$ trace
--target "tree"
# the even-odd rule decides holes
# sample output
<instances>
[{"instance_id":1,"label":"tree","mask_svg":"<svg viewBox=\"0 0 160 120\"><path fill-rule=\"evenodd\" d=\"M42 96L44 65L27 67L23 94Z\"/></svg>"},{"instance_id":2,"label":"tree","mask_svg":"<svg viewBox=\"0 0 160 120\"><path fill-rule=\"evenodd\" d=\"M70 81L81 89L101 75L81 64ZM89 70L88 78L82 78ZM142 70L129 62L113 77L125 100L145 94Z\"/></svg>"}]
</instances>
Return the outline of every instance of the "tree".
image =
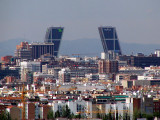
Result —
<instances>
[{"instance_id":1,"label":"tree","mask_svg":"<svg viewBox=\"0 0 160 120\"><path fill-rule=\"evenodd\" d=\"M67 115L66 116L67 118L71 118L71 111L68 106L67 104L66 107L66 113Z\"/></svg>"},{"instance_id":2,"label":"tree","mask_svg":"<svg viewBox=\"0 0 160 120\"><path fill-rule=\"evenodd\" d=\"M71 111L68 106L69 105L67 105L63 107L62 112L62 117L69 118L71 118Z\"/></svg>"},{"instance_id":3,"label":"tree","mask_svg":"<svg viewBox=\"0 0 160 120\"><path fill-rule=\"evenodd\" d=\"M156 117L160 118L160 112L155 112L154 111L153 116Z\"/></svg>"},{"instance_id":4,"label":"tree","mask_svg":"<svg viewBox=\"0 0 160 120\"><path fill-rule=\"evenodd\" d=\"M76 118L80 119L81 118L81 114L80 113L78 114L73 116L73 118Z\"/></svg>"},{"instance_id":5,"label":"tree","mask_svg":"<svg viewBox=\"0 0 160 120\"><path fill-rule=\"evenodd\" d=\"M118 120L121 120L123 118L121 114L118 116Z\"/></svg>"},{"instance_id":6,"label":"tree","mask_svg":"<svg viewBox=\"0 0 160 120\"><path fill-rule=\"evenodd\" d=\"M0 114L0 120L11 120L11 116L10 116L9 112L4 112Z\"/></svg>"},{"instance_id":7,"label":"tree","mask_svg":"<svg viewBox=\"0 0 160 120\"><path fill-rule=\"evenodd\" d=\"M108 120L108 116L106 114L103 116L103 120Z\"/></svg>"},{"instance_id":8,"label":"tree","mask_svg":"<svg viewBox=\"0 0 160 120\"><path fill-rule=\"evenodd\" d=\"M117 111L119 110L116 110L116 120L118 120L118 112Z\"/></svg>"},{"instance_id":9,"label":"tree","mask_svg":"<svg viewBox=\"0 0 160 120\"><path fill-rule=\"evenodd\" d=\"M67 117L67 114L65 106L63 106L62 111L62 117L65 117L63 118Z\"/></svg>"},{"instance_id":10,"label":"tree","mask_svg":"<svg viewBox=\"0 0 160 120\"><path fill-rule=\"evenodd\" d=\"M130 116L127 111L123 116L123 120L130 120Z\"/></svg>"},{"instance_id":11,"label":"tree","mask_svg":"<svg viewBox=\"0 0 160 120\"><path fill-rule=\"evenodd\" d=\"M136 109L133 114L133 120L137 120L137 118L141 118L142 116L140 111Z\"/></svg>"},{"instance_id":12,"label":"tree","mask_svg":"<svg viewBox=\"0 0 160 120\"><path fill-rule=\"evenodd\" d=\"M74 114L72 112L71 115L71 119L74 118Z\"/></svg>"},{"instance_id":13,"label":"tree","mask_svg":"<svg viewBox=\"0 0 160 120\"><path fill-rule=\"evenodd\" d=\"M62 107L62 112L60 113L58 109L55 113L55 118L60 117L69 118L69 119L73 118L74 114L72 113L71 115L71 111L68 106L68 105Z\"/></svg>"},{"instance_id":14,"label":"tree","mask_svg":"<svg viewBox=\"0 0 160 120\"><path fill-rule=\"evenodd\" d=\"M96 118L101 118L99 111L96 115Z\"/></svg>"},{"instance_id":15,"label":"tree","mask_svg":"<svg viewBox=\"0 0 160 120\"><path fill-rule=\"evenodd\" d=\"M52 110L50 110L47 115L47 119L54 119L54 115Z\"/></svg>"},{"instance_id":16,"label":"tree","mask_svg":"<svg viewBox=\"0 0 160 120\"><path fill-rule=\"evenodd\" d=\"M112 120L113 118L111 112L109 112L108 116L109 120Z\"/></svg>"},{"instance_id":17,"label":"tree","mask_svg":"<svg viewBox=\"0 0 160 120\"><path fill-rule=\"evenodd\" d=\"M147 120L153 120L154 119L153 115L149 114L146 114L146 116Z\"/></svg>"},{"instance_id":18,"label":"tree","mask_svg":"<svg viewBox=\"0 0 160 120\"><path fill-rule=\"evenodd\" d=\"M136 118L147 118L147 120L153 120L154 116L154 115L143 113L139 112L141 111L135 110L133 115L133 119L136 120L138 119Z\"/></svg>"},{"instance_id":19,"label":"tree","mask_svg":"<svg viewBox=\"0 0 160 120\"><path fill-rule=\"evenodd\" d=\"M55 113L55 118L56 118L60 117L60 113L58 109Z\"/></svg>"}]
</instances>

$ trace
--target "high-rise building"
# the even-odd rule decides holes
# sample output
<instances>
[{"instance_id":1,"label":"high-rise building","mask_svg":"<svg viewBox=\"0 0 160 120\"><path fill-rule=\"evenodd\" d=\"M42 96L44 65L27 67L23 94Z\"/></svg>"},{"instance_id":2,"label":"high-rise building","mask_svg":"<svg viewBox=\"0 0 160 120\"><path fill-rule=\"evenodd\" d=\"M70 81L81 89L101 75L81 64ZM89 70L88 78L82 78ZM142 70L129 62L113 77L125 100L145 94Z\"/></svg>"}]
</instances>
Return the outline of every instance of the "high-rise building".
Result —
<instances>
[{"instance_id":1,"label":"high-rise building","mask_svg":"<svg viewBox=\"0 0 160 120\"><path fill-rule=\"evenodd\" d=\"M34 61L30 62L23 61L25 62L21 62L20 66L21 66L20 70L22 71L20 71L21 75L21 81L31 83L33 82L33 74L32 73L36 72L40 72L41 70L41 63L39 62Z\"/></svg>"},{"instance_id":2,"label":"high-rise building","mask_svg":"<svg viewBox=\"0 0 160 120\"><path fill-rule=\"evenodd\" d=\"M61 69L63 70L59 71L59 75L58 79L59 77L59 82L62 83L66 83L71 81L71 76L70 69Z\"/></svg>"},{"instance_id":3,"label":"high-rise building","mask_svg":"<svg viewBox=\"0 0 160 120\"><path fill-rule=\"evenodd\" d=\"M130 64L128 61L129 65L137 67L146 68L144 67L155 66L160 66L160 57L145 56L131 56L130 59Z\"/></svg>"},{"instance_id":4,"label":"high-rise building","mask_svg":"<svg viewBox=\"0 0 160 120\"><path fill-rule=\"evenodd\" d=\"M114 58L118 55L121 55L121 50L118 37L116 30L116 29L115 27L111 27L107 26L105 27L101 27L97 28L99 29L99 32L102 43L103 48L105 53L108 57L108 59L116 59Z\"/></svg>"},{"instance_id":5,"label":"high-rise building","mask_svg":"<svg viewBox=\"0 0 160 120\"><path fill-rule=\"evenodd\" d=\"M51 56L54 56L54 44L52 43L33 43L29 46L31 46L31 49L32 59L37 59L41 57L41 55L48 54Z\"/></svg>"},{"instance_id":6,"label":"high-rise building","mask_svg":"<svg viewBox=\"0 0 160 120\"><path fill-rule=\"evenodd\" d=\"M20 59L25 59L30 60L31 58L31 51L30 46L28 42L21 42L20 45L16 45L15 57L16 57Z\"/></svg>"},{"instance_id":7,"label":"high-rise building","mask_svg":"<svg viewBox=\"0 0 160 120\"><path fill-rule=\"evenodd\" d=\"M49 27L46 32L45 39L45 43L54 43L54 56L58 57L56 56L58 56L59 49L61 42L62 37L64 28L62 27Z\"/></svg>"},{"instance_id":8,"label":"high-rise building","mask_svg":"<svg viewBox=\"0 0 160 120\"><path fill-rule=\"evenodd\" d=\"M98 63L98 69L99 73L108 73L106 74L113 73L118 73L118 61L110 60L99 60Z\"/></svg>"}]
</instances>

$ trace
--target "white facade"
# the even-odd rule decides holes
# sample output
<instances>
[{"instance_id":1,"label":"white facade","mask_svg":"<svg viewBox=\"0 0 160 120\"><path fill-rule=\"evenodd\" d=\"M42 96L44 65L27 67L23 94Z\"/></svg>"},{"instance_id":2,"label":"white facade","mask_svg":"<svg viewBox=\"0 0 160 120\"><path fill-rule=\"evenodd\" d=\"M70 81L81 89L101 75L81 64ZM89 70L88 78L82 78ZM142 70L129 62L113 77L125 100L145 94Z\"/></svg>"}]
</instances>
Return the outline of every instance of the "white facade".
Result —
<instances>
[{"instance_id":1,"label":"white facade","mask_svg":"<svg viewBox=\"0 0 160 120\"><path fill-rule=\"evenodd\" d=\"M23 69L28 69L29 71L36 72L40 72L40 62L34 62L36 61L30 62L28 62L24 61L26 62L21 62L20 67L21 65L21 71L25 70Z\"/></svg>"},{"instance_id":2,"label":"white facade","mask_svg":"<svg viewBox=\"0 0 160 120\"><path fill-rule=\"evenodd\" d=\"M160 57L160 49L156 49L158 50L155 50L155 55L156 53L157 57Z\"/></svg>"},{"instance_id":3,"label":"white facade","mask_svg":"<svg viewBox=\"0 0 160 120\"><path fill-rule=\"evenodd\" d=\"M99 79L102 80L108 80L109 78L110 77L106 74L99 74Z\"/></svg>"},{"instance_id":4,"label":"white facade","mask_svg":"<svg viewBox=\"0 0 160 120\"><path fill-rule=\"evenodd\" d=\"M70 78L71 80L70 75L70 69L68 68L62 68L64 69L60 69L62 70L58 72L59 83L61 83L70 82Z\"/></svg>"},{"instance_id":5,"label":"white facade","mask_svg":"<svg viewBox=\"0 0 160 120\"><path fill-rule=\"evenodd\" d=\"M54 102L53 106L53 110L55 113L58 109L60 113L61 111L62 113L62 109L65 105L69 105L68 106L71 111L71 113L75 114L73 115L80 114L83 116L90 118L92 118L92 102L90 101L86 101L79 99L79 100L64 102L66 101L60 101Z\"/></svg>"},{"instance_id":6,"label":"white facade","mask_svg":"<svg viewBox=\"0 0 160 120\"><path fill-rule=\"evenodd\" d=\"M101 54L101 59L106 59L106 55L103 51Z\"/></svg>"},{"instance_id":7,"label":"white facade","mask_svg":"<svg viewBox=\"0 0 160 120\"><path fill-rule=\"evenodd\" d=\"M107 115L108 114L111 112L112 115L113 113L116 118L116 113L118 113L118 117L122 116L120 117L123 118L123 117L126 113L130 116L130 120L132 120L133 116L133 103L118 103L114 104L106 104L106 109L105 107L106 111L105 109Z\"/></svg>"},{"instance_id":8,"label":"white facade","mask_svg":"<svg viewBox=\"0 0 160 120\"><path fill-rule=\"evenodd\" d=\"M21 73L21 80L24 81L25 81L26 77L26 73L29 72L33 72L31 73L36 72L40 72L40 62L28 62L24 61L26 62L22 62L20 63Z\"/></svg>"},{"instance_id":9,"label":"white facade","mask_svg":"<svg viewBox=\"0 0 160 120\"><path fill-rule=\"evenodd\" d=\"M152 80L153 78L153 76L138 76L138 80Z\"/></svg>"}]
</instances>

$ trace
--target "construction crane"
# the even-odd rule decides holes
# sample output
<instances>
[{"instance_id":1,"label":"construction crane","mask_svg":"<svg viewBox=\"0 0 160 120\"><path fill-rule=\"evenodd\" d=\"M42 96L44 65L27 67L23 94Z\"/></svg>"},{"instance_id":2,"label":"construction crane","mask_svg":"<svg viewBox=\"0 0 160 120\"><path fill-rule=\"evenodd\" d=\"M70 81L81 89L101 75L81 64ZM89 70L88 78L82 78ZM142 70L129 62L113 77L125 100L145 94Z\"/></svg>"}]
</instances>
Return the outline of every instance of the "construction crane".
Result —
<instances>
[{"instance_id":1,"label":"construction crane","mask_svg":"<svg viewBox=\"0 0 160 120\"><path fill-rule=\"evenodd\" d=\"M33 90L25 90L25 87L23 83L21 94L21 98L22 106L22 120L25 120L25 107L26 103L25 98L25 94L28 92L32 92L33 94Z\"/></svg>"},{"instance_id":2,"label":"construction crane","mask_svg":"<svg viewBox=\"0 0 160 120\"><path fill-rule=\"evenodd\" d=\"M25 120L25 103L26 105L25 100L25 95L26 93L24 84L23 83L22 89L23 90L18 93L21 93L21 97L6 97L0 98L2 100L21 100L22 105L21 109L22 107L22 120Z\"/></svg>"},{"instance_id":3,"label":"construction crane","mask_svg":"<svg viewBox=\"0 0 160 120\"><path fill-rule=\"evenodd\" d=\"M21 93L21 96L19 97L0 97L0 100L17 100L21 101L22 105L21 109L22 107L22 120L25 120L25 106L26 102L25 99L25 95L28 91L29 93L29 90L25 90L25 87L23 83L22 90L19 92L17 93Z\"/></svg>"}]
</instances>

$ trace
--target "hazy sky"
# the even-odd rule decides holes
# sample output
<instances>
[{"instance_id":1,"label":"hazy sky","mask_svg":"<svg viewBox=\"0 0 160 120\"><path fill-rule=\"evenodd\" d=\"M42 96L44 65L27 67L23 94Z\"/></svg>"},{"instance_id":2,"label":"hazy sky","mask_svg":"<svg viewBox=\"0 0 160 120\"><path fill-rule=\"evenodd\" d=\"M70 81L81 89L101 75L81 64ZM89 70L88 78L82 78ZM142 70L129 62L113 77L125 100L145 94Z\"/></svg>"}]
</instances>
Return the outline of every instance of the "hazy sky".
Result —
<instances>
[{"instance_id":1,"label":"hazy sky","mask_svg":"<svg viewBox=\"0 0 160 120\"><path fill-rule=\"evenodd\" d=\"M28 39L32 41L43 41L47 27L52 26L64 26L65 28L63 38L63 40L71 40L85 38L100 38L97 28L99 26L115 26L117 30L120 41L134 43L153 43L160 44L160 0L0 0L0 41L4 41L9 39L22 38Z\"/></svg>"}]
</instances>

